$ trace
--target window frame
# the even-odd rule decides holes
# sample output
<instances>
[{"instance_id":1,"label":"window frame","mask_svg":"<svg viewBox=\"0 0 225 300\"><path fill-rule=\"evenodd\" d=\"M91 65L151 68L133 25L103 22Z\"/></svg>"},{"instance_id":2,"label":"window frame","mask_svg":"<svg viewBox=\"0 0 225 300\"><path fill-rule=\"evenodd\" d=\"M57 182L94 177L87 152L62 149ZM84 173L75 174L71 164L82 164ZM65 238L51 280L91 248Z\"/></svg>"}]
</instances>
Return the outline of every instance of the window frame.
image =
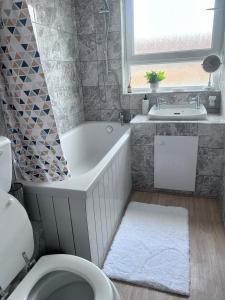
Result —
<instances>
[{"instance_id":1,"label":"window frame","mask_svg":"<svg viewBox=\"0 0 225 300\"><path fill-rule=\"evenodd\" d=\"M146 54L134 54L134 18L133 9L134 5L133 0L123 0L123 16L124 20L123 24L124 28L124 39L123 43L124 53L124 90L127 87L130 79L130 65L146 65L151 64L174 63L203 60L207 55L214 54L219 55L221 54L223 39L224 41L224 33L223 29L225 21L224 18L224 0L215 0L215 8L220 7L214 10L214 16L212 38L212 47L209 49L202 49L182 51L176 51ZM206 86L175 86L173 87L161 87L160 90L165 90L166 91L174 89L197 90L198 89L200 90L205 89ZM212 79L215 86L217 86L219 75L215 74ZM135 91L142 91L143 89L139 88L135 88Z\"/></svg>"}]
</instances>

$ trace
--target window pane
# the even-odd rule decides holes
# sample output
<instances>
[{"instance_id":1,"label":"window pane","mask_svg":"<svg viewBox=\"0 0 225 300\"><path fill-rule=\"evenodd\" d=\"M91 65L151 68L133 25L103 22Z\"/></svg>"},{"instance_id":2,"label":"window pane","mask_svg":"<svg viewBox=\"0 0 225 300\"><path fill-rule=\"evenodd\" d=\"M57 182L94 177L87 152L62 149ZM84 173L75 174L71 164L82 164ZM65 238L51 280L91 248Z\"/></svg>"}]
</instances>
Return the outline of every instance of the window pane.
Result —
<instances>
[{"instance_id":1,"label":"window pane","mask_svg":"<svg viewBox=\"0 0 225 300\"><path fill-rule=\"evenodd\" d=\"M146 72L153 71L151 70L158 71L165 71L166 75L166 79L159 83L161 87L198 86L206 86L208 82L209 76L203 69L201 65L201 61L193 62L187 62L166 64L150 65L145 65L131 66L131 84L132 88L149 88L149 84L144 77Z\"/></svg>"},{"instance_id":2,"label":"window pane","mask_svg":"<svg viewBox=\"0 0 225 300\"><path fill-rule=\"evenodd\" d=\"M210 8L214 8L215 0L134 0L134 54L140 54L178 51L182 51L196 49L206 49L211 48L214 12L213 10L206 10Z\"/></svg>"}]
</instances>

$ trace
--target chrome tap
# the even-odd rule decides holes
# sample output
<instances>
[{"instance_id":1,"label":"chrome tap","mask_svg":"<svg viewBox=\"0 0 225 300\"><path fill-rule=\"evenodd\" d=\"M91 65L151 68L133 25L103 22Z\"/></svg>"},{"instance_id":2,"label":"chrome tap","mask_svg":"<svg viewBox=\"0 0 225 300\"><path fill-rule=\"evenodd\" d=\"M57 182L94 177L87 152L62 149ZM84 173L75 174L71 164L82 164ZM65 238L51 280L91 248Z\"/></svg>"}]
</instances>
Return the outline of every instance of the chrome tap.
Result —
<instances>
[{"instance_id":1,"label":"chrome tap","mask_svg":"<svg viewBox=\"0 0 225 300\"><path fill-rule=\"evenodd\" d=\"M124 112L120 112L119 115L119 119L121 126L123 126L125 122L124 119L125 115L124 117Z\"/></svg>"},{"instance_id":2,"label":"chrome tap","mask_svg":"<svg viewBox=\"0 0 225 300\"><path fill-rule=\"evenodd\" d=\"M160 107L160 103L159 105L160 100L159 102L160 98L158 96L156 99L156 108L159 109Z\"/></svg>"},{"instance_id":3,"label":"chrome tap","mask_svg":"<svg viewBox=\"0 0 225 300\"><path fill-rule=\"evenodd\" d=\"M167 102L164 98L160 97L157 97L156 100L156 107L159 111L161 104L167 104Z\"/></svg>"},{"instance_id":4,"label":"chrome tap","mask_svg":"<svg viewBox=\"0 0 225 300\"><path fill-rule=\"evenodd\" d=\"M195 102L196 109L200 109L200 96L198 95L194 97L192 97L192 101Z\"/></svg>"}]
</instances>

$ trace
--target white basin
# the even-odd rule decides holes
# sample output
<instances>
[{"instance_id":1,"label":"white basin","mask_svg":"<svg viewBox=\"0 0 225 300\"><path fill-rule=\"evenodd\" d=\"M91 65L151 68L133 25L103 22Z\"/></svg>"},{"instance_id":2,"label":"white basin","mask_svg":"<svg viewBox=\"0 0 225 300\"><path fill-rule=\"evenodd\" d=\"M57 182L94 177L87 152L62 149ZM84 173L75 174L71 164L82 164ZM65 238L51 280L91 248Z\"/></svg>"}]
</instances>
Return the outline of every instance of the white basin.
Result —
<instances>
[{"instance_id":1,"label":"white basin","mask_svg":"<svg viewBox=\"0 0 225 300\"><path fill-rule=\"evenodd\" d=\"M203 120L207 118L207 112L203 104L200 105L199 109L197 109L194 105L190 104L178 105L170 105L164 104L159 106L161 108L157 108L155 104L150 110L148 114L148 118L150 119L157 120Z\"/></svg>"}]
</instances>

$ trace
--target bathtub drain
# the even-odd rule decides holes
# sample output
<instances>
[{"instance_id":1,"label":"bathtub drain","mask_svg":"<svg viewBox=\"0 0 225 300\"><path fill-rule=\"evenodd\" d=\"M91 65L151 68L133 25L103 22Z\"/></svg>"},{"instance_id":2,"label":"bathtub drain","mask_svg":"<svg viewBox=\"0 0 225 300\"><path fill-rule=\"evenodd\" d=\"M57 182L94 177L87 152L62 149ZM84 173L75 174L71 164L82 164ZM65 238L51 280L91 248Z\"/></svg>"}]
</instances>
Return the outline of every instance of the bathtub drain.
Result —
<instances>
[{"instance_id":1,"label":"bathtub drain","mask_svg":"<svg viewBox=\"0 0 225 300\"><path fill-rule=\"evenodd\" d=\"M113 131L113 127L110 125L109 124L106 128L106 130L108 133L112 133Z\"/></svg>"}]
</instances>

